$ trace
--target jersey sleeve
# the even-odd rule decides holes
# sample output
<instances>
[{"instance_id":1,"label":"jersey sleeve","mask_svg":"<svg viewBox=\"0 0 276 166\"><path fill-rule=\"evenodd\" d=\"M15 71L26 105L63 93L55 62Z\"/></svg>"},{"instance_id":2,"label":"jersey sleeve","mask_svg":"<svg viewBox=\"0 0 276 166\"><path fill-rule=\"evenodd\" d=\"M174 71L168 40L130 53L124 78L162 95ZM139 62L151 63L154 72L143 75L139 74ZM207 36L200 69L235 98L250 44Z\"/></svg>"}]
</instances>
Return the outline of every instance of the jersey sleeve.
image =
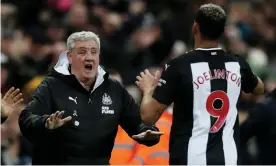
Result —
<instances>
[{"instance_id":1,"label":"jersey sleeve","mask_svg":"<svg viewBox=\"0 0 276 166\"><path fill-rule=\"evenodd\" d=\"M238 56L241 69L241 73L242 87L241 87L244 92L247 93L252 93L257 85L258 84L258 80L257 76L253 73L251 68L247 61L242 57L240 56Z\"/></svg>"},{"instance_id":2,"label":"jersey sleeve","mask_svg":"<svg viewBox=\"0 0 276 166\"><path fill-rule=\"evenodd\" d=\"M174 97L176 93L176 90L178 86L180 78L179 71L175 62L176 61L172 61L165 65L159 81L158 85L155 90L153 96L154 99L163 104L168 106L169 105L173 102Z\"/></svg>"}]
</instances>

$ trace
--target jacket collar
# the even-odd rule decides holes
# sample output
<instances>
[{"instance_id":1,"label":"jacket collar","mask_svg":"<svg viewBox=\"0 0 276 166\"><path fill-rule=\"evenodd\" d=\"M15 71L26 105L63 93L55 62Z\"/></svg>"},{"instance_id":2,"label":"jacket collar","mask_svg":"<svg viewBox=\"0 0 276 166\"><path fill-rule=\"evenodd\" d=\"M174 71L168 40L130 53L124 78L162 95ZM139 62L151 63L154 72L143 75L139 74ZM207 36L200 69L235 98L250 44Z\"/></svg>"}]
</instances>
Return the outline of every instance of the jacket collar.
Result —
<instances>
[{"instance_id":1,"label":"jacket collar","mask_svg":"<svg viewBox=\"0 0 276 166\"><path fill-rule=\"evenodd\" d=\"M56 72L66 76L71 75L70 71L69 70L69 61L67 57L67 52L69 51L65 51L61 53L59 57L58 61L54 67L54 69ZM98 69L96 77L96 81L94 86L91 92L91 93L97 88L104 82L105 76L107 74L102 67L99 66Z\"/></svg>"}]
</instances>

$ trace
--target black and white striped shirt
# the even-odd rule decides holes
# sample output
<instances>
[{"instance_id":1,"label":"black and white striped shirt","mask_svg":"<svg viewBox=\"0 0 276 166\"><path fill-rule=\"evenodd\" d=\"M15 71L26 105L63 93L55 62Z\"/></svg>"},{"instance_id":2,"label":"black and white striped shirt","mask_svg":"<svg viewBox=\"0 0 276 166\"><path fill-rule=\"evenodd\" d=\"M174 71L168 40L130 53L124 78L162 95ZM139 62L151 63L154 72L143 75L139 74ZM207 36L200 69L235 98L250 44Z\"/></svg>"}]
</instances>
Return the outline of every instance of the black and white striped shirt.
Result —
<instances>
[{"instance_id":1,"label":"black and white striped shirt","mask_svg":"<svg viewBox=\"0 0 276 166\"><path fill-rule=\"evenodd\" d=\"M216 164L223 165L238 165L239 129L237 105L238 100L242 91L247 93L252 92L257 84L258 80L247 63L242 57L229 54L219 48L203 49L199 48L170 61L165 67L158 86L155 91L153 97L162 104L170 105L174 101L173 118L170 140L170 164L175 165L179 164L184 165L212 165Z\"/></svg>"}]
</instances>

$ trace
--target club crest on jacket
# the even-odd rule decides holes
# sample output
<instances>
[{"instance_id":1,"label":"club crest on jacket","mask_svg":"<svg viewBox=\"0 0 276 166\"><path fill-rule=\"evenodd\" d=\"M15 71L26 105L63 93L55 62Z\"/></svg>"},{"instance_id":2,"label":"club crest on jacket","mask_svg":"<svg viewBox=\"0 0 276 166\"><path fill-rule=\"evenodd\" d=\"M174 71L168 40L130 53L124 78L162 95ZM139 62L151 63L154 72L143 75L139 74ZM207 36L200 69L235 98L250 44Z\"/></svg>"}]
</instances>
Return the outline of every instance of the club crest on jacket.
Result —
<instances>
[{"instance_id":1,"label":"club crest on jacket","mask_svg":"<svg viewBox=\"0 0 276 166\"><path fill-rule=\"evenodd\" d=\"M102 98L102 103L105 105L111 105L112 103L111 97L106 93L105 92Z\"/></svg>"}]
</instances>

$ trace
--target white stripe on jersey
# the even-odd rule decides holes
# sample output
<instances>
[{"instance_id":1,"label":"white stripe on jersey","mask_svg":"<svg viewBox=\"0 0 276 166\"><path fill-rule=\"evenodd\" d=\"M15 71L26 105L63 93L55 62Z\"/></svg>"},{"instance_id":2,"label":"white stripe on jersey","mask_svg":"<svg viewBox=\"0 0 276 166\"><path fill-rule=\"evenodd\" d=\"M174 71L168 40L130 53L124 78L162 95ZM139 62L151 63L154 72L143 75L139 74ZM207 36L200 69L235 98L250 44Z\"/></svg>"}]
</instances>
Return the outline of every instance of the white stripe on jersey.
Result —
<instances>
[{"instance_id":1,"label":"white stripe on jersey","mask_svg":"<svg viewBox=\"0 0 276 166\"><path fill-rule=\"evenodd\" d=\"M198 86L197 84L193 84L193 93L194 97L193 104L193 124L192 135L189 141L188 150L188 158L187 165L207 165L207 161L206 155L208 139L210 129L211 125L210 115L206 109L206 103L207 99L211 93L211 84L210 80L208 81L204 81L204 85ZM236 74L235 79L237 80L232 82L231 78L227 78L227 95L229 99L229 111L226 118L225 123L223 130L223 135L222 137L225 160L226 165L237 165L237 150L235 142L233 135L234 132L233 127L234 127L237 115L237 110L236 106L240 91L240 85L238 85L237 81L240 76L240 67L238 62L225 62L226 70ZM191 64L191 66L193 81L198 83L203 81L197 80L204 72L206 76L210 70L209 66L207 62L202 62L200 63L195 63ZM231 77L229 75L224 77Z\"/></svg>"},{"instance_id":2,"label":"white stripe on jersey","mask_svg":"<svg viewBox=\"0 0 276 166\"><path fill-rule=\"evenodd\" d=\"M189 141L188 150L188 159L187 164L190 165L206 165L206 154L208 138L211 123L209 114L206 110L206 100L207 98L210 94L211 88L210 81L206 81L208 82L205 82L205 86L199 86L199 88L193 84L194 93L193 108L193 120L194 118L193 124L192 135ZM209 67L208 63L204 62L205 63L197 63L191 64L192 73L193 81L197 81L198 76L200 76L205 72L210 70ZM202 99L200 100L194 100L196 99Z\"/></svg>"},{"instance_id":3,"label":"white stripe on jersey","mask_svg":"<svg viewBox=\"0 0 276 166\"><path fill-rule=\"evenodd\" d=\"M236 105L239 97L241 86L242 85L239 86L229 79L227 82L227 94L229 98L230 107L229 110L228 117L227 115L225 126L223 130L223 137L222 135L223 143L224 155L225 161L225 165L237 165L237 150L233 135L234 131L233 127L234 127L238 112L237 109ZM238 78L240 78L241 77L240 72L240 67L238 62L229 62L225 63L226 70L230 71L232 73L236 73Z\"/></svg>"}]
</instances>

